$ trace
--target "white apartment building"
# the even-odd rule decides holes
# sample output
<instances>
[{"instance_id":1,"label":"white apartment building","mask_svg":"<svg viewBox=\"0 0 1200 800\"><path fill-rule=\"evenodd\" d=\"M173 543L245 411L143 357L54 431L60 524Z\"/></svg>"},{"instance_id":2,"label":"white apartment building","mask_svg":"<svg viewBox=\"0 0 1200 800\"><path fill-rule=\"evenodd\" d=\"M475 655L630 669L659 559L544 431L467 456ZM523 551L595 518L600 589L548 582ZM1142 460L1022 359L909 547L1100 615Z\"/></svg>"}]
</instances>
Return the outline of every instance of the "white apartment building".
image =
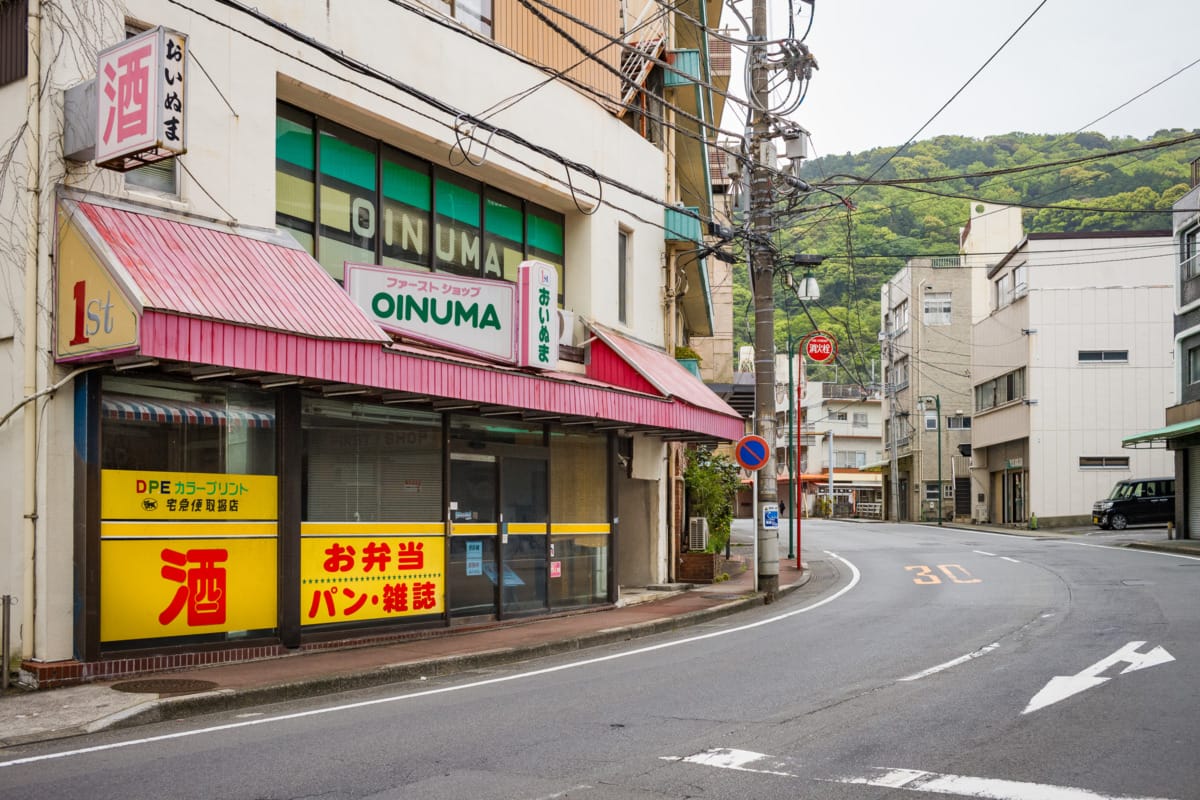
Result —
<instances>
[{"instance_id":1,"label":"white apartment building","mask_svg":"<svg viewBox=\"0 0 1200 800\"><path fill-rule=\"evenodd\" d=\"M1175 265L1169 232L1133 232L1129 233L1029 234L984 269L989 313L978 317L971 336L971 375L974 408L971 436L972 517L982 522L1026 525L1035 517L1040 525L1088 523L1093 502L1107 495L1117 479L1173 475L1171 455L1162 451L1121 449L1123 438L1162 424L1163 408L1174 403L1176 395L1172 319Z\"/></svg>"},{"instance_id":2,"label":"white apartment building","mask_svg":"<svg viewBox=\"0 0 1200 800\"><path fill-rule=\"evenodd\" d=\"M802 401L802 454L799 471L804 475L804 507L808 515L827 511L836 517L882 518L882 474L877 470L867 470L868 466L879 463L883 456L883 423L882 394L877 387L827 382L810 382L805 385Z\"/></svg>"}]
</instances>

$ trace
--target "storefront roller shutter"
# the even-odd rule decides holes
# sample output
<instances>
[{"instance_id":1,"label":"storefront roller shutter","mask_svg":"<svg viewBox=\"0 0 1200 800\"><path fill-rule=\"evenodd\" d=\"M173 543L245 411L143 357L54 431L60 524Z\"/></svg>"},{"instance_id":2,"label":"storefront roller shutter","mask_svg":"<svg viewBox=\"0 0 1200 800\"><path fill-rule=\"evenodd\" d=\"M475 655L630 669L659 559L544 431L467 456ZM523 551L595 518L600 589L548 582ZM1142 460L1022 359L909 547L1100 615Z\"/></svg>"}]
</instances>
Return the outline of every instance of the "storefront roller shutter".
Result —
<instances>
[{"instance_id":1,"label":"storefront roller shutter","mask_svg":"<svg viewBox=\"0 0 1200 800\"><path fill-rule=\"evenodd\" d=\"M1189 538L1200 538L1200 446L1187 449L1188 475L1188 480L1186 500L1186 508L1188 527L1186 534Z\"/></svg>"}]
</instances>

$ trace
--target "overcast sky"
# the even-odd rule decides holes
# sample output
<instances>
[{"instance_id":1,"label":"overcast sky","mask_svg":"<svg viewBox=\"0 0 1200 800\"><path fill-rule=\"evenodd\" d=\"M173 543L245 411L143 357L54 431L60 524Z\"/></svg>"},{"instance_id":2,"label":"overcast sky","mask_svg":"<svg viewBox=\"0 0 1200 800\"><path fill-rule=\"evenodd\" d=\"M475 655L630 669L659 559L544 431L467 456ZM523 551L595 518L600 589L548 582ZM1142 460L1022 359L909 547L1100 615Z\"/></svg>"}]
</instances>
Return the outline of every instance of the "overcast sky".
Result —
<instances>
[{"instance_id":1,"label":"overcast sky","mask_svg":"<svg viewBox=\"0 0 1200 800\"><path fill-rule=\"evenodd\" d=\"M1200 63L1099 122L1092 122L1200 57L1200 0L1049 0L968 87L917 138L953 133L978 137L1009 132L1064 133L1084 127L1109 135L1146 137L1161 128L1200 129ZM805 101L791 118L811 131L814 157L905 143L966 82L1037 7L1041 0L908 0L820 0L807 42L819 65ZM787 0L770 0L772 37L786 33ZM803 33L811 7L794 1L804 10L797 22L797 37ZM739 131L744 123L726 115L724 128ZM721 21L732 28L738 19L726 9ZM730 89L740 86L740 65L736 64ZM737 7L750 18L751 0L741 0Z\"/></svg>"}]
</instances>

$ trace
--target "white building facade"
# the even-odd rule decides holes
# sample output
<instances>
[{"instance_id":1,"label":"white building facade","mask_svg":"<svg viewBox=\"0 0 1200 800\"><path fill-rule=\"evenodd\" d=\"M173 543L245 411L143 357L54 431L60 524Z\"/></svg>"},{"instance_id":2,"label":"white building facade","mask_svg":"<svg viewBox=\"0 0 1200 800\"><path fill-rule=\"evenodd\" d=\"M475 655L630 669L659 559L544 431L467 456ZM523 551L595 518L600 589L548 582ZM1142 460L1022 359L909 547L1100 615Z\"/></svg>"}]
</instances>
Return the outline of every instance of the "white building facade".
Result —
<instances>
[{"instance_id":1,"label":"white building facade","mask_svg":"<svg viewBox=\"0 0 1200 800\"><path fill-rule=\"evenodd\" d=\"M198 662L202 649L229 661L303 647L314 641L616 602L620 587L667 580L671 555L667 462L671 442L721 442L741 435L742 418L677 364L667 348L686 337L689 312L711 333L711 301L701 280L683 294L665 243L695 214L674 210L669 152L617 118L598 72L555 81L519 48L517 4L462 4L450 16L377 0L305 4L268 0L251 8L209 0L186 7L157 0L53 4L9 3L30 26L28 68L0 87L0 139L6 143L0 210L11 223L0 264L6 302L0 305L0 453L9 470L0 502L0 592L20 600L15 647L29 681L42 686ZM157 149L178 146L178 157L124 172L96 164L97 147L157 102L180 115L165 122ZM100 53L162 26L161 47L101 62ZM599 4L587 9L605 30L620 31L619 9ZM142 91L157 69L167 75L157 95Z\"/></svg>"},{"instance_id":2,"label":"white building facade","mask_svg":"<svg viewBox=\"0 0 1200 800\"><path fill-rule=\"evenodd\" d=\"M975 324L972 337L972 378L974 397L971 470L975 520L1020 525L1088 524L1093 502L1106 496L1118 479L1170 475L1174 467L1169 454L1121 449L1123 438L1161 423L1163 406L1173 404L1175 393L1172 320L1174 263L1167 233L1029 234L986 272L990 313Z\"/></svg>"}]
</instances>

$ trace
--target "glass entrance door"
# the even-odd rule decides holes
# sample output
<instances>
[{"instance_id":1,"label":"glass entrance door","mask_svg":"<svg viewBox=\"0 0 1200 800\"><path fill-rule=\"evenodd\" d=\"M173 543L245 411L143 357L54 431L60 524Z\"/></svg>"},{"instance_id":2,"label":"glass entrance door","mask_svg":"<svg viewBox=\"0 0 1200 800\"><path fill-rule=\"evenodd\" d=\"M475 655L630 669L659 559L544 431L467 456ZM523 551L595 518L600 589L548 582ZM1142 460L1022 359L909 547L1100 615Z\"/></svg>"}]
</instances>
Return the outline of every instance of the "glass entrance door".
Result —
<instances>
[{"instance_id":1,"label":"glass entrance door","mask_svg":"<svg viewBox=\"0 0 1200 800\"><path fill-rule=\"evenodd\" d=\"M498 592L496 587L498 492L496 456L452 453L450 467L449 511L451 526L449 549L449 608L452 616L492 615L497 611Z\"/></svg>"},{"instance_id":2,"label":"glass entrance door","mask_svg":"<svg viewBox=\"0 0 1200 800\"><path fill-rule=\"evenodd\" d=\"M548 528L547 462L546 458L455 453L451 455L450 482L449 606L452 616L467 616L536 612L547 608Z\"/></svg>"},{"instance_id":3,"label":"glass entrance door","mask_svg":"<svg viewBox=\"0 0 1200 800\"><path fill-rule=\"evenodd\" d=\"M547 605L547 560L548 540L547 461L543 458L506 457L501 459L501 561L505 578L501 595L502 613L523 612L546 609Z\"/></svg>"}]
</instances>

